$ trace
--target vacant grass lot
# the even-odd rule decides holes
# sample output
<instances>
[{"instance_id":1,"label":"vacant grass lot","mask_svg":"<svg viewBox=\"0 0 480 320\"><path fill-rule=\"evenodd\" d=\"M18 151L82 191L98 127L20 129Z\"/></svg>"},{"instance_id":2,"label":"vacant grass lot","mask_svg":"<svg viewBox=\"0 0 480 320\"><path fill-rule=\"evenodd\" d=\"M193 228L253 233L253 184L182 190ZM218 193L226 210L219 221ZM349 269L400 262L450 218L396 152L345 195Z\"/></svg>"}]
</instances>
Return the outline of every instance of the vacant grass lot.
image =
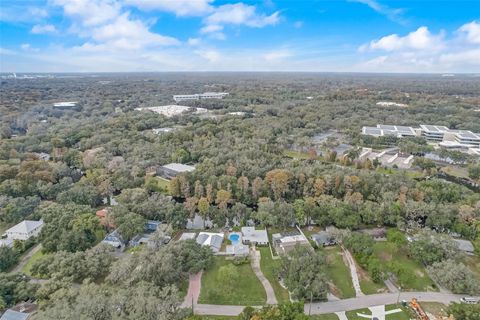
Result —
<instances>
[{"instance_id":1,"label":"vacant grass lot","mask_svg":"<svg viewBox=\"0 0 480 320\"><path fill-rule=\"evenodd\" d=\"M385 292L387 291L386 287L382 284L377 283L373 282L370 278L366 277L361 277L360 280L360 287L363 293L368 295L369 294L374 294L378 293Z\"/></svg>"},{"instance_id":2,"label":"vacant grass lot","mask_svg":"<svg viewBox=\"0 0 480 320\"><path fill-rule=\"evenodd\" d=\"M342 249L338 246L324 248L322 251L325 254L327 262L327 270L326 270L328 278L330 279L335 287L334 294L342 299L355 297L355 291L352 282L349 268L343 260Z\"/></svg>"},{"instance_id":3,"label":"vacant grass lot","mask_svg":"<svg viewBox=\"0 0 480 320\"><path fill-rule=\"evenodd\" d=\"M401 309L402 311L397 313L391 314L385 316L385 320L407 320L411 319L411 316L408 310L408 309L402 307L395 304L391 305L384 306L386 311L396 309ZM357 315L357 313L363 313L361 314L371 315L371 311L367 308L363 309L360 309L346 312L346 315L349 320L364 320L365 318Z\"/></svg>"},{"instance_id":4,"label":"vacant grass lot","mask_svg":"<svg viewBox=\"0 0 480 320\"><path fill-rule=\"evenodd\" d=\"M231 262L222 257L215 257L215 263L211 268L202 274L201 291L199 299L199 303L208 304L233 305L264 305L266 301L266 294L261 283L255 275L249 263L236 266ZM224 281L219 273L220 267L230 265L232 265L237 273L235 277L239 279L238 281Z\"/></svg>"},{"instance_id":5,"label":"vacant grass lot","mask_svg":"<svg viewBox=\"0 0 480 320\"><path fill-rule=\"evenodd\" d=\"M280 266L280 260L273 260L270 251L269 247L257 247L261 254L261 269L266 278L268 279L272 286L275 292L275 295L277 299L278 303L284 303L289 302L289 294L287 290L281 286L279 282L278 283L277 271Z\"/></svg>"},{"instance_id":6,"label":"vacant grass lot","mask_svg":"<svg viewBox=\"0 0 480 320\"><path fill-rule=\"evenodd\" d=\"M287 157L293 158L294 159L302 159L304 160L309 158L309 157L308 153L306 153L290 150L284 150L283 154Z\"/></svg>"},{"instance_id":7,"label":"vacant grass lot","mask_svg":"<svg viewBox=\"0 0 480 320\"><path fill-rule=\"evenodd\" d=\"M398 279L398 283L402 288L402 290L423 291L438 291L433 282L429 277L424 267L407 256L406 248L402 248L392 242L376 242L374 246L374 253L380 260L385 262L385 266L387 270L395 274Z\"/></svg>"}]
</instances>

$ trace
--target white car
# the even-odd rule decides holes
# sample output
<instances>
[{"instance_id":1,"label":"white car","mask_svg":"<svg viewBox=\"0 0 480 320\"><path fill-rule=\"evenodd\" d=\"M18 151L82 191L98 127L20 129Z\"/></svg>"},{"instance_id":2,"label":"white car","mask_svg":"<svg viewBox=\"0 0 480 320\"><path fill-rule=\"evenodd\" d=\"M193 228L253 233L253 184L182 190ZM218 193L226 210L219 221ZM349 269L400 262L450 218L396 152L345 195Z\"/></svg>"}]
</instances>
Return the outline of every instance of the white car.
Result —
<instances>
[{"instance_id":1,"label":"white car","mask_svg":"<svg viewBox=\"0 0 480 320\"><path fill-rule=\"evenodd\" d=\"M463 303L468 304L475 304L479 303L479 299L478 298L470 297L463 297L459 300Z\"/></svg>"}]
</instances>

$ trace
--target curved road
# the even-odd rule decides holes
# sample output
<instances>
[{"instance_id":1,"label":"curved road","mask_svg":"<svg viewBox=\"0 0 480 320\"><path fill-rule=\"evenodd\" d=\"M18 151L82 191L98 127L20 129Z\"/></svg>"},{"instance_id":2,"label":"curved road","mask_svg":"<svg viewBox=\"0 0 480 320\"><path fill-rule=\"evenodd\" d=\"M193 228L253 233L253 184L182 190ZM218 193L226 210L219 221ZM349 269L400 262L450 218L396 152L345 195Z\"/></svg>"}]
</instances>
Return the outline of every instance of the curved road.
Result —
<instances>
[{"instance_id":1,"label":"curved road","mask_svg":"<svg viewBox=\"0 0 480 320\"><path fill-rule=\"evenodd\" d=\"M395 304L399 300L406 300L408 301L415 297L420 301L437 302L448 304L451 302L459 302L460 298L466 295L459 295L437 292L403 292L399 294L397 293L386 293L369 295L348 299L317 303L313 303L310 311L310 304L305 304L305 312L307 315L311 311L311 315L337 312L354 310L378 305ZM204 315L235 316L241 313L245 306L213 305L198 304L195 308L195 314Z\"/></svg>"}]
</instances>

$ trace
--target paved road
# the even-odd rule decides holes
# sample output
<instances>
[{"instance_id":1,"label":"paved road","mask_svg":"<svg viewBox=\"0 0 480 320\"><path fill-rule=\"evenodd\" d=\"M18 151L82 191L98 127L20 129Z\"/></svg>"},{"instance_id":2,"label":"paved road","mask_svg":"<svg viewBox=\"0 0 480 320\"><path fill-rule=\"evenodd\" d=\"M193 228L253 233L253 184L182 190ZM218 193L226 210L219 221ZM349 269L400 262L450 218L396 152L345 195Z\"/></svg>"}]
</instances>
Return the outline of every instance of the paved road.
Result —
<instances>
[{"instance_id":1,"label":"paved road","mask_svg":"<svg viewBox=\"0 0 480 320\"><path fill-rule=\"evenodd\" d=\"M312 303L311 314L319 314L337 312L346 311L370 307L371 306L383 305L396 303L398 298L400 300L406 300L408 301L415 297L420 301L433 301L448 304L451 302L458 302L460 298L465 295L460 295L448 294L437 292L403 292L398 295L398 293L387 293L368 295L360 297L329 302L317 303ZM305 311L308 315L309 309L309 305L305 304Z\"/></svg>"},{"instance_id":2,"label":"paved road","mask_svg":"<svg viewBox=\"0 0 480 320\"><path fill-rule=\"evenodd\" d=\"M400 296L396 293L384 293L364 296L348 299L318 303L313 303L311 309L311 315L347 311L381 305L392 304L397 303L398 296L400 300L406 300L408 301L415 297L420 301L439 302L446 304L453 302L458 302L463 295L448 294L437 292L401 292ZM213 305L208 305L200 304L195 306L194 314L204 315L235 316L241 313L245 306ZM309 314L310 305L305 303L305 313Z\"/></svg>"},{"instance_id":3,"label":"paved road","mask_svg":"<svg viewBox=\"0 0 480 320\"><path fill-rule=\"evenodd\" d=\"M276 298L275 293L271 284L265 276L261 270L260 264L261 256L260 251L255 250L257 249L253 246L250 251L251 263L252 268L255 274L262 284L264 288L267 295L267 299L266 303L269 304L276 304L278 303Z\"/></svg>"}]
</instances>

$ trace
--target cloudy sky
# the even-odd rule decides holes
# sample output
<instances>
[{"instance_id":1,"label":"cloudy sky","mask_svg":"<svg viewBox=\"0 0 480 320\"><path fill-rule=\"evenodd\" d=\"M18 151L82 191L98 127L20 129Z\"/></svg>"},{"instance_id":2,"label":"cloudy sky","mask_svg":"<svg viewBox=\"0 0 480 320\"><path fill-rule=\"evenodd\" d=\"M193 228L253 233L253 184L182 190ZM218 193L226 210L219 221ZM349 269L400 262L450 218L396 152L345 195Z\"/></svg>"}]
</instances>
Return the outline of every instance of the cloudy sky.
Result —
<instances>
[{"instance_id":1,"label":"cloudy sky","mask_svg":"<svg viewBox=\"0 0 480 320\"><path fill-rule=\"evenodd\" d=\"M406 0L402 1L376 0L195 0L0 0L0 72L91 72L148 71L323 71L354 72L480 72L480 0Z\"/></svg>"}]
</instances>

